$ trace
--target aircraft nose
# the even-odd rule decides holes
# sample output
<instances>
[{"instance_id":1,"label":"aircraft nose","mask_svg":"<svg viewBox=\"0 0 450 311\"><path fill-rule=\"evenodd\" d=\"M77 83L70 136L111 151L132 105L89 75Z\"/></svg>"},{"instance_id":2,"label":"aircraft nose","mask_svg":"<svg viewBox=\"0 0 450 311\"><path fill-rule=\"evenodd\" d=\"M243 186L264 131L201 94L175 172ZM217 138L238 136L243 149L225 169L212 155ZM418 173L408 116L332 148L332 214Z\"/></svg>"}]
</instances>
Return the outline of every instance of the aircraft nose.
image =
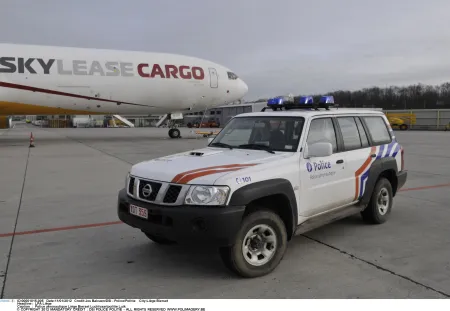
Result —
<instances>
[{"instance_id":1,"label":"aircraft nose","mask_svg":"<svg viewBox=\"0 0 450 311\"><path fill-rule=\"evenodd\" d=\"M242 80L240 80L239 90L242 95L242 97L246 95L248 92L248 85Z\"/></svg>"}]
</instances>

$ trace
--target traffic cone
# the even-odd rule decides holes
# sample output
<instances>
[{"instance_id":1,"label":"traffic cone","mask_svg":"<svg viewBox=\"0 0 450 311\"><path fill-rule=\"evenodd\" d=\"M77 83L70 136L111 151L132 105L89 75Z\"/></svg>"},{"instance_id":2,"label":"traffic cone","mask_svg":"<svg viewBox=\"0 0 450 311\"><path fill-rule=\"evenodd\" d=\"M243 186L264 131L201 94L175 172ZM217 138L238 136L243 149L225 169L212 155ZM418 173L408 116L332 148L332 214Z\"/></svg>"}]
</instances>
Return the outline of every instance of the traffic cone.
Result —
<instances>
[{"instance_id":1,"label":"traffic cone","mask_svg":"<svg viewBox=\"0 0 450 311\"><path fill-rule=\"evenodd\" d=\"M36 147L35 146L34 143L34 139L33 134L31 131L30 139L30 143L29 147L32 148Z\"/></svg>"}]
</instances>

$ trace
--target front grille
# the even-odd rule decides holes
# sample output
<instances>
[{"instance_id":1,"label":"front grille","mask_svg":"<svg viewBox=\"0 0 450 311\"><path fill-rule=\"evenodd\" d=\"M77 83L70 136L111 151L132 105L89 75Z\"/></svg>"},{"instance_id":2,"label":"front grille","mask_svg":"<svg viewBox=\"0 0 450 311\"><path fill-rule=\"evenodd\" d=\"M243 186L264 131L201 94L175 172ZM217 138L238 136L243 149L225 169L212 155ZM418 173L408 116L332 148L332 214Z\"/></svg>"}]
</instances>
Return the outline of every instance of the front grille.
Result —
<instances>
[{"instance_id":1,"label":"front grille","mask_svg":"<svg viewBox=\"0 0 450 311\"><path fill-rule=\"evenodd\" d=\"M160 189L162 184L160 183L141 180L140 179L138 193L139 198L149 201L153 201L155 200ZM151 192L148 196L148 193L149 187L145 187L149 184L151 191Z\"/></svg>"},{"instance_id":2,"label":"front grille","mask_svg":"<svg viewBox=\"0 0 450 311\"><path fill-rule=\"evenodd\" d=\"M185 185L171 184L170 182L166 182L144 179L134 176L130 176L127 188L128 195L134 199L163 206L172 206L181 205L184 203L184 199L191 185ZM151 187L146 187L147 184Z\"/></svg>"},{"instance_id":3,"label":"front grille","mask_svg":"<svg viewBox=\"0 0 450 311\"><path fill-rule=\"evenodd\" d=\"M163 200L163 203L175 203L177 200L179 194L180 194L182 187L177 185L170 185L167 191Z\"/></svg>"}]
</instances>

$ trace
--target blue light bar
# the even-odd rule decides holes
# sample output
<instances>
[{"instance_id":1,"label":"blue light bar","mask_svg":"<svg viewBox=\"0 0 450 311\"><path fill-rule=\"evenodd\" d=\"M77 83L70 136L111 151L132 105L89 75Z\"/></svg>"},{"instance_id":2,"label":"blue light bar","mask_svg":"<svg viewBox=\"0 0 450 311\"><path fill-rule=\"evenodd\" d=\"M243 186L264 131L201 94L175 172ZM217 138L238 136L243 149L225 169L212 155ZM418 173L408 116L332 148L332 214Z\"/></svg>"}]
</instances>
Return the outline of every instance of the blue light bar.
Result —
<instances>
[{"instance_id":1,"label":"blue light bar","mask_svg":"<svg viewBox=\"0 0 450 311\"><path fill-rule=\"evenodd\" d=\"M299 103L302 104L313 104L314 101L312 96L302 96L301 98L300 96Z\"/></svg>"},{"instance_id":2,"label":"blue light bar","mask_svg":"<svg viewBox=\"0 0 450 311\"><path fill-rule=\"evenodd\" d=\"M276 98L272 98L268 99L267 105L269 106L270 105L282 105L283 103L283 98L281 97L274 97Z\"/></svg>"},{"instance_id":3,"label":"blue light bar","mask_svg":"<svg viewBox=\"0 0 450 311\"><path fill-rule=\"evenodd\" d=\"M319 104L334 104L334 97L332 96L322 96L319 101Z\"/></svg>"}]
</instances>

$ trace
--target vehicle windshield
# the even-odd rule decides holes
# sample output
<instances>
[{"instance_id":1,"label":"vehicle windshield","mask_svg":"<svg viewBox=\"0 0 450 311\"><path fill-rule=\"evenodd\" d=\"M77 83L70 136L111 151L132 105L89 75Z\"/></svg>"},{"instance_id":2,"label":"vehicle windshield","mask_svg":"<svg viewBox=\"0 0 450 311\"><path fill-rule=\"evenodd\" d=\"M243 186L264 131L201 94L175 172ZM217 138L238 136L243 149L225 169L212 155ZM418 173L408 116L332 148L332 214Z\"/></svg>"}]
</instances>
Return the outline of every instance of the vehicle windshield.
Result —
<instances>
[{"instance_id":1,"label":"vehicle windshield","mask_svg":"<svg viewBox=\"0 0 450 311\"><path fill-rule=\"evenodd\" d=\"M251 117L234 117L224 128L211 142L209 146L213 147L228 148L247 149L289 152L296 152L298 146L304 123L304 118L300 117L287 117L265 116Z\"/></svg>"}]
</instances>

